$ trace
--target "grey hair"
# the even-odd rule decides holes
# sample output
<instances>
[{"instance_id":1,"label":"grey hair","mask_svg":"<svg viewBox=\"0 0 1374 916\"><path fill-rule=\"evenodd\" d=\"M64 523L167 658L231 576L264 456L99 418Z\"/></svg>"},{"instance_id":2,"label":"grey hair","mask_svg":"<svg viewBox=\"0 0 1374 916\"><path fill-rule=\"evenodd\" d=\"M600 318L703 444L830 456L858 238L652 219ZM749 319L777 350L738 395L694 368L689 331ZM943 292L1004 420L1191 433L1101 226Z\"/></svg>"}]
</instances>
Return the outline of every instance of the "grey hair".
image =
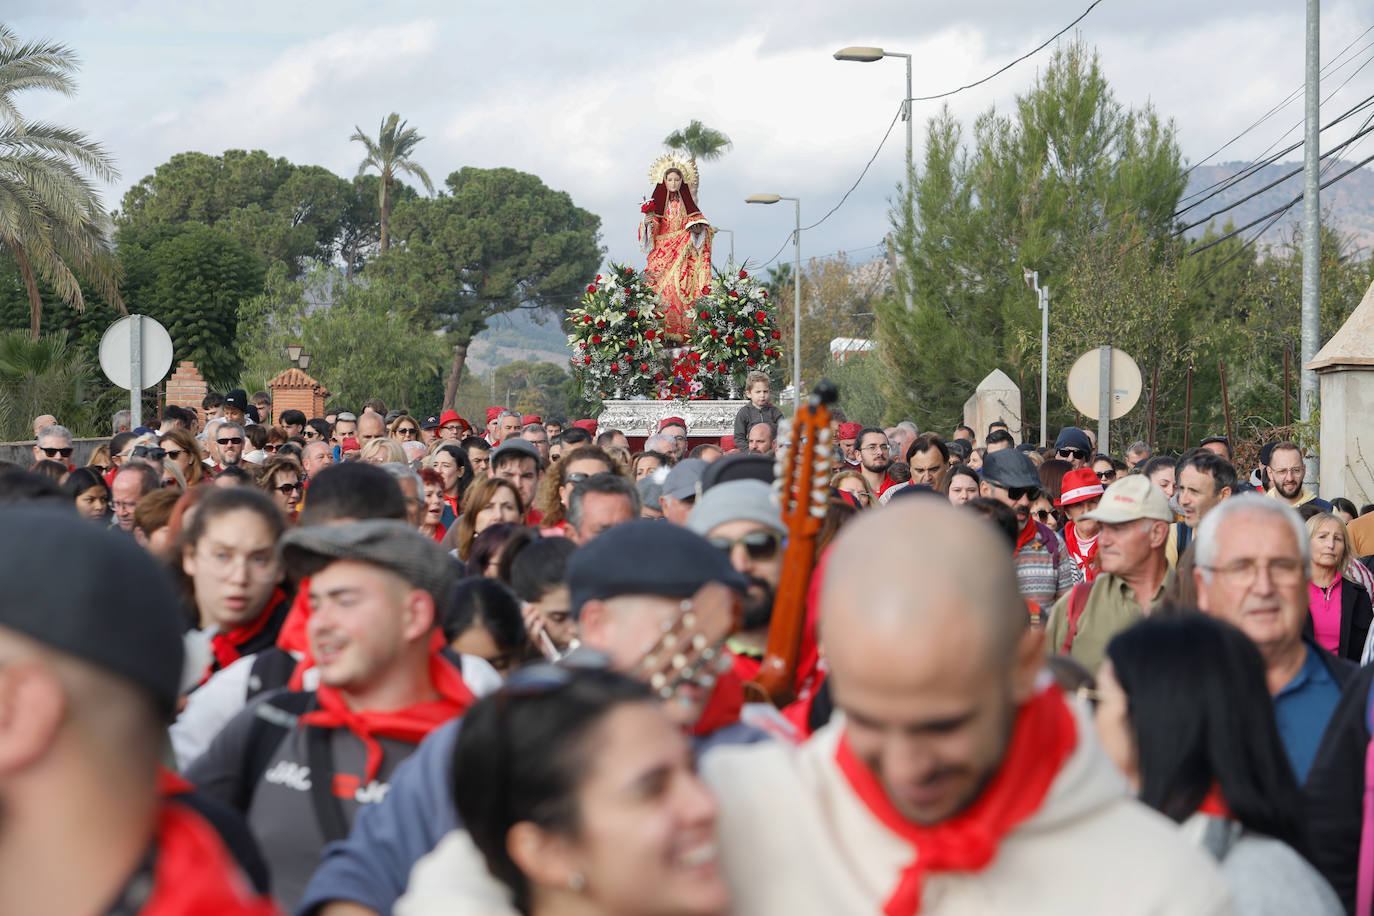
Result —
<instances>
[{"instance_id":1,"label":"grey hair","mask_svg":"<svg viewBox=\"0 0 1374 916\"><path fill-rule=\"evenodd\" d=\"M246 435L245 427L241 425L228 420L223 420L220 424L220 428L228 428L236 430L241 434Z\"/></svg>"},{"instance_id":2,"label":"grey hair","mask_svg":"<svg viewBox=\"0 0 1374 916\"><path fill-rule=\"evenodd\" d=\"M514 417L518 419L522 419L521 415L512 410L506 409L499 414L497 418L498 422L507 417Z\"/></svg>"},{"instance_id":3,"label":"grey hair","mask_svg":"<svg viewBox=\"0 0 1374 916\"><path fill-rule=\"evenodd\" d=\"M536 423L532 422L523 426L521 430L522 434L531 430L542 430L547 434L547 427L542 423Z\"/></svg>"},{"instance_id":4,"label":"grey hair","mask_svg":"<svg viewBox=\"0 0 1374 916\"><path fill-rule=\"evenodd\" d=\"M112 415L112 433L117 434L120 430L120 426L130 424L132 420L132 415L130 409L123 409L116 412Z\"/></svg>"},{"instance_id":5,"label":"grey hair","mask_svg":"<svg viewBox=\"0 0 1374 916\"><path fill-rule=\"evenodd\" d=\"M424 496L424 484L419 475L407 464L400 464L392 462L380 464L381 469L391 475L398 483L409 480L414 484L417 497L423 500Z\"/></svg>"},{"instance_id":6,"label":"grey hair","mask_svg":"<svg viewBox=\"0 0 1374 916\"><path fill-rule=\"evenodd\" d=\"M631 503L631 516L637 518L641 510L640 496L637 487L625 478L615 473L603 472L579 481L574 486L570 495L566 517L568 525L580 532L583 520L583 506L586 494L592 492L610 495L622 495Z\"/></svg>"},{"instance_id":7,"label":"grey hair","mask_svg":"<svg viewBox=\"0 0 1374 916\"><path fill-rule=\"evenodd\" d=\"M663 454L671 454L675 446L673 438L659 434L655 434L647 438L644 445L644 451L656 451Z\"/></svg>"},{"instance_id":8,"label":"grey hair","mask_svg":"<svg viewBox=\"0 0 1374 916\"><path fill-rule=\"evenodd\" d=\"M1204 516L1195 533L1195 565L1203 571L1204 580L1210 581L1218 550L1217 539L1222 526L1236 523L1231 516L1265 516L1283 521L1295 538L1304 570L1309 569L1311 558L1310 540L1305 524L1297 511L1282 501L1255 494L1247 493L1225 499Z\"/></svg>"},{"instance_id":9,"label":"grey hair","mask_svg":"<svg viewBox=\"0 0 1374 916\"><path fill-rule=\"evenodd\" d=\"M65 427L60 425L55 424L44 427L40 430L35 441L39 441L46 437L53 436L62 438L71 446L73 439L71 432Z\"/></svg>"},{"instance_id":10,"label":"grey hair","mask_svg":"<svg viewBox=\"0 0 1374 916\"><path fill-rule=\"evenodd\" d=\"M1126 450L1126 454L1139 453L1149 454L1151 450L1148 444L1141 440L1137 440L1129 445Z\"/></svg>"},{"instance_id":11,"label":"grey hair","mask_svg":"<svg viewBox=\"0 0 1374 916\"><path fill-rule=\"evenodd\" d=\"M898 428L909 430L914 435L919 435L919 431L915 423L909 420L904 420L896 424Z\"/></svg>"}]
</instances>

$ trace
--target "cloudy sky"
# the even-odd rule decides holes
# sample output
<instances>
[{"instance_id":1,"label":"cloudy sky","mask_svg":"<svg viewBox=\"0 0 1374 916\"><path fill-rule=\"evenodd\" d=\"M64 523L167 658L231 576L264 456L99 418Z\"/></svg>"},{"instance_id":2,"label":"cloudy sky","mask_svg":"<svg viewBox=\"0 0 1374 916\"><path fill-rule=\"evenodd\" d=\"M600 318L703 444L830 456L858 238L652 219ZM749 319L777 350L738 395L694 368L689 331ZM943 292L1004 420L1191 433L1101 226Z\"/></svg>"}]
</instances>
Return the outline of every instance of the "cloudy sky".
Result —
<instances>
[{"instance_id":1,"label":"cloudy sky","mask_svg":"<svg viewBox=\"0 0 1374 916\"><path fill-rule=\"evenodd\" d=\"M346 140L357 124L372 134L388 111L398 111L426 136L416 155L437 183L460 166L508 166L531 172L601 217L609 258L638 260L633 238L648 167L665 135L694 117L728 134L735 146L723 160L704 166L699 204L715 226L733 230L737 260L766 261L784 244L794 218L789 206L747 206L742 199L759 191L801 197L804 226L836 205L877 147L903 95L902 61L862 64L833 61L833 50L857 43L914 55L914 95L931 95L979 79L1039 44L1078 16L1091 0L847 0L698 0L694 3L426 2L387 4L349 0L41 0L2 0L0 18L24 38L41 36L70 44L83 58L78 97L33 96L20 99L25 111L78 127L106 143L123 172L106 197L114 209L127 188L177 152L254 148L352 176L361 150ZM1097 49L1120 101L1137 106L1149 103L1176 121L1185 155L1195 163L1300 88L1303 73L1304 5L1296 0L1104 0L1077 28ZM848 250L858 260L874 257L888 228L887 206L904 157L905 127L898 122L860 187L836 214L803 236L803 257ZM1366 1L1327 0L1323 5L1322 62L1349 48L1323 89L1355 76L1323 109L1332 114L1374 93L1373 39L1374 11ZM966 123L993 104L1006 107L1048 61L1048 49L984 85L948 100ZM1219 157L1220 161L1256 156L1301 119L1301 92L1294 101ZM924 123L940 102L915 104L917 157ZM721 235L719 265L731 241Z\"/></svg>"}]
</instances>

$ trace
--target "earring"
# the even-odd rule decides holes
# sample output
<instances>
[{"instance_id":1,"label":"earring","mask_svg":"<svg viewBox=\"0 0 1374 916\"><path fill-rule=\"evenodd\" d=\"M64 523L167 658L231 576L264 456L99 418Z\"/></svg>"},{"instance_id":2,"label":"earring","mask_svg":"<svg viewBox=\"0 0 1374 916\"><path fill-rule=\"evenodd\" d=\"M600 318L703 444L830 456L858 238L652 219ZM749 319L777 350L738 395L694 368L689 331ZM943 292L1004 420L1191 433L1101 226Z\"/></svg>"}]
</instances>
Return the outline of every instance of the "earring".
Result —
<instances>
[{"instance_id":1,"label":"earring","mask_svg":"<svg viewBox=\"0 0 1374 916\"><path fill-rule=\"evenodd\" d=\"M580 872L573 872L568 879L568 888L575 893L579 893L583 891L585 887L585 880L583 876Z\"/></svg>"}]
</instances>

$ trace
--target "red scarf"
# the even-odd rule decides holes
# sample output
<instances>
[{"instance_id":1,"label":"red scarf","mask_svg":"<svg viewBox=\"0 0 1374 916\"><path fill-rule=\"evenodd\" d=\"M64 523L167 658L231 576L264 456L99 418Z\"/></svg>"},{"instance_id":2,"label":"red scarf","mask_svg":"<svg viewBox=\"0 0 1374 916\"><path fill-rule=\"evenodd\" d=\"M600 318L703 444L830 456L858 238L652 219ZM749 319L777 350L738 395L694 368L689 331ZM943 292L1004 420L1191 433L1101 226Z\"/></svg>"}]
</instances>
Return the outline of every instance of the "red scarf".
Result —
<instances>
[{"instance_id":1,"label":"red scarf","mask_svg":"<svg viewBox=\"0 0 1374 916\"><path fill-rule=\"evenodd\" d=\"M367 760L363 783L372 782L383 760L383 751L375 736L385 737L414 744L419 742L435 728L463 714L474 701L474 697L458 671L440 655L434 653L429 656L430 681L442 699L417 704L398 710L379 711L350 709L341 693L337 689L321 685L315 692L321 709L302 715L300 723L328 728L345 728L361 739L367 749Z\"/></svg>"},{"instance_id":2,"label":"red scarf","mask_svg":"<svg viewBox=\"0 0 1374 916\"><path fill-rule=\"evenodd\" d=\"M1039 809L1057 773L1076 745L1076 726L1058 688L1044 690L1021 707L1005 756L997 773L974 803L961 813L935 826L920 826L906 819L892 803L878 778L853 752L843 734L835 754L839 769L861 802L885 827L913 845L916 854L911 863L902 871L897 886L883 907L884 916L913 916L920 911L923 880L928 873L950 871L977 871L992 863L999 843Z\"/></svg>"},{"instance_id":3,"label":"red scarf","mask_svg":"<svg viewBox=\"0 0 1374 916\"><path fill-rule=\"evenodd\" d=\"M232 630L218 632L211 638L211 648L215 657L218 669L222 670L242 657L241 647L263 632L278 606L285 598L285 591L279 587L274 590L259 616L250 625Z\"/></svg>"},{"instance_id":4,"label":"red scarf","mask_svg":"<svg viewBox=\"0 0 1374 916\"><path fill-rule=\"evenodd\" d=\"M164 802L158 814L153 893L139 912L141 916L280 916L280 911L270 899L255 894L224 847L214 829L192 810L176 802Z\"/></svg>"},{"instance_id":5,"label":"red scarf","mask_svg":"<svg viewBox=\"0 0 1374 916\"><path fill-rule=\"evenodd\" d=\"M1198 813L1234 821L1234 816L1226 802L1219 786L1214 783L1197 809Z\"/></svg>"},{"instance_id":6,"label":"red scarf","mask_svg":"<svg viewBox=\"0 0 1374 916\"><path fill-rule=\"evenodd\" d=\"M1014 554L1018 554L1038 533L1038 528L1034 516L1028 518L1026 525L1019 534Z\"/></svg>"},{"instance_id":7,"label":"red scarf","mask_svg":"<svg viewBox=\"0 0 1374 916\"><path fill-rule=\"evenodd\" d=\"M1067 549L1077 562L1079 567L1085 573L1085 582L1092 582L1098 572L1096 563L1096 559L1099 542L1096 538L1086 554L1082 552L1074 523L1069 521L1064 528L1064 535Z\"/></svg>"},{"instance_id":8,"label":"red scarf","mask_svg":"<svg viewBox=\"0 0 1374 916\"><path fill-rule=\"evenodd\" d=\"M707 736L720 729L739 721L744 699L743 680L732 668L719 676L700 716L691 729L691 734L700 737Z\"/></svg>"}]
</instances>

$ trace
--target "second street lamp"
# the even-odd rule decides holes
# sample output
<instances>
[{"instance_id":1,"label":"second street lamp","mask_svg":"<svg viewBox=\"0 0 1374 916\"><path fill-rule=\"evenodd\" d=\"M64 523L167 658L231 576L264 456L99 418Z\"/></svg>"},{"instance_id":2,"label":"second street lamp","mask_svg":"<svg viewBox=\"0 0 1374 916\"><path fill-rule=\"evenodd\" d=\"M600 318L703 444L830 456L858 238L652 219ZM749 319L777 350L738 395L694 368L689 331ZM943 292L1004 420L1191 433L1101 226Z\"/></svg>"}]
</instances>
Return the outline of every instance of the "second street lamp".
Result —
<instances>
[{"instance_id":1,"label":"second street lamp","mask_svg":"<svg viewBox=\"0 0 1374 916\"><path fill-rule=\"evenodd\" d=\"M906 174L903 180L904 185L909 184L912 166L913 146L912 119L912 55L907 53L889 52L881 48L861 46L850 46L835 52L833 56L835 60L858 62L876 62L885 57L904 58L906 65L906 92L903 101L902 116L906 123Z\"/></svg>"},{"instance_id":2,"label":"second street lamp","mask_svg":"<svg viewBox=\"0 0 1374 916\"><path fill-rule=\"evenodd\" d=\"M801 314L801 300L800 296L801 280L800 236L800 198L770 194L754 194L746 198L746 203L759 204L775 204L782 200L790 200L795 202L795 226L793 236L795 257L794 276L793 368L794 412L799 411L801 402L800 344Z\"/></svg>"}]
</instances>

